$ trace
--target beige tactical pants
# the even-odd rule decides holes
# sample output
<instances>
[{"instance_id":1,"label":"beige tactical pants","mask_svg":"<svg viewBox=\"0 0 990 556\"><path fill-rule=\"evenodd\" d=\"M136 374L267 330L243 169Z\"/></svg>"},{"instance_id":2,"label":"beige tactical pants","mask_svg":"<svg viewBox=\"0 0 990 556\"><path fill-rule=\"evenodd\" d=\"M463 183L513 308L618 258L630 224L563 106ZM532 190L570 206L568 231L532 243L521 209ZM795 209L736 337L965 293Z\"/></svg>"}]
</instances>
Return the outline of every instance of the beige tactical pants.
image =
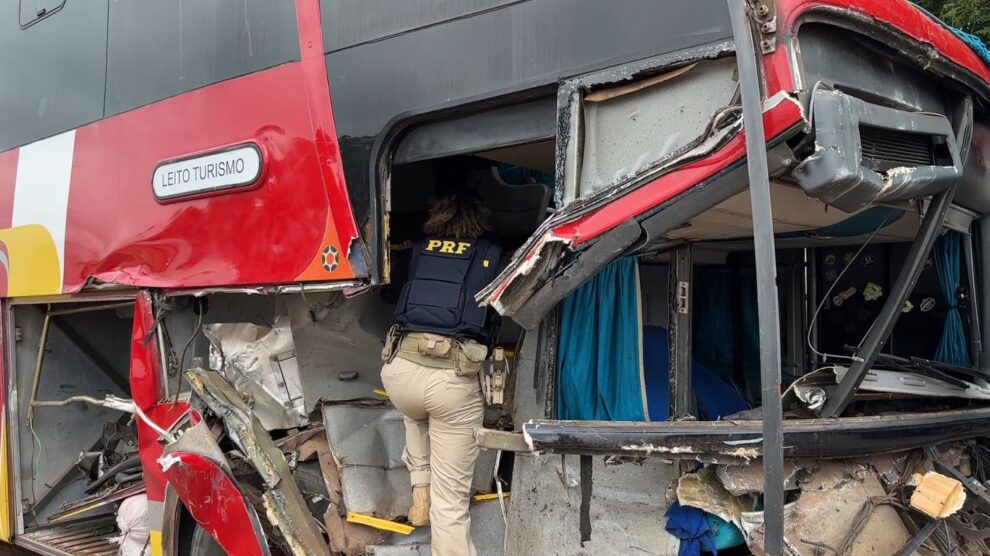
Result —
<instances>
[{"instance_id":1,"label":"beige tactical pants","mask_svg":"<svg viewBox=\"0 0 990 556\"><path fill-rule=\"evenodd\" d=\"M412 485L429 484L431 497L431 543L433 556L476 556L476 550L471 539L469 504L474 466L479 450L475 442L475 430L482 426L484 405L477 377L458 377L453 369L433 368L404 359L399 355L382 368L382 380L392 402L404 416L406 439L403 460L409 468Z\"/></svg>"}]
</instances>

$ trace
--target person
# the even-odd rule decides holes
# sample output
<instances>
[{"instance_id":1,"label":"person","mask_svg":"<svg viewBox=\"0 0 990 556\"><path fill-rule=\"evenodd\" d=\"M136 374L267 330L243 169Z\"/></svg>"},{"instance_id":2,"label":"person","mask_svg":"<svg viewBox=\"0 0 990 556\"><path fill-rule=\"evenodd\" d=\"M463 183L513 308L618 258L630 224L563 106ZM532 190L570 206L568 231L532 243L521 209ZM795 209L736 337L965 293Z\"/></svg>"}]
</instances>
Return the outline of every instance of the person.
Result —
<instances>
[{"instance_id":1,"label":"person","mask_svg":"<svg viewBox=\"0 0 990 556\"><path fill-rule=\"evenodd\" d=\"M409 469L412 487L412 504L407 517L414 526L430 524L433 556L475 556L476 550L470 535L469 501L475 462L479 450L475 442L475 430L482 426L484 403L477 374L488 357L499 326L498 314L474 302L475 294L497 276L502 250L496 243L481 237L488 230L487 214L477 196L464 192L441 199L430 211L424 230L426 237L414 245L409 268L409 278L401 290L396 308L396 321L383 352L382 382L393 404L404 416L406 439L403 460Z\"/></svg>"}]
</instances>

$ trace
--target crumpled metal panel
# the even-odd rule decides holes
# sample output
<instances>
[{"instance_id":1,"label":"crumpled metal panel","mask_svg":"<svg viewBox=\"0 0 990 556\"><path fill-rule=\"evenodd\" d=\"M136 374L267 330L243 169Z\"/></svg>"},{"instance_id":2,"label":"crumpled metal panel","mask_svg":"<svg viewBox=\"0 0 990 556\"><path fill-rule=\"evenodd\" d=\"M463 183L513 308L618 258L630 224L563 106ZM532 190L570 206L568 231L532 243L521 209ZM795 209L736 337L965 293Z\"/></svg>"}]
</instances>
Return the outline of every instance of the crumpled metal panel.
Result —
<instances>
[{"instance_id":1,"label":"crumpled metal panel","mask_svg":"<svg viewBox=\"0 0 990 556\"><path fill-rule=\"evenodd\" d=\"M247 500L232 476L226 459L205 422L201 421L185 431L180 439L165 447L163 455L158 461L171 485L194 518L229 553L266 555L270 554L266 538L255 510Z\"/></svg>"},{"instance_id":2,"label":"crumpled metal panel","mask_svg":"<svg viewBox=\"0 0 990 556\"><path fill-rule=\"evenodd\" d=\"M850 543L850 554L886 554L902 546L910 539L910 535L894 507L882 504L877 505L865 515L861 530L851 539L846 539L859 517L860 510L873 499L883 499L886 493L875 471L863 465L843 462L824 462L801 484L801 492L796 501L785 506L785 552L799 556L817 556L821 546L839 547L844 541ZM744 534L748 544L755 554L762 555L762 512L743 512L741 516Z\"/></svg>"},{"instance_id":3,"label":"crumpled metal panel","mask_svg":"<svg viewBox=\"0 0 990 556\"><path fill-rule=\"evenodd\" d=\"M262 478L265 489L262 498L268 520L281 531L290 551L296 556L311 555L330 555L329 551L300 491L294 480L284 455L234 388L218 373L201 369L191 369L185 375L194 392L216 415L220 416L227 432Z\"/></svg>"},{"instance_id":4,"label":"crumpled metal panel","mask_svg":"<svg viewBox=\"0 0 990 556\"><path fill-rule=\"evenodd\" d=\"M204 325L203 332L211 342L210 357L210 367L221 372L233 385L237 391L250 397L253 411L266 430L284 429L306 425L308 421L306 417L304 395L301 384L292 333L287 317L279 316L272 327L248 323L221 323Z\"/></svg>"},{"instance_id":5,"label":"crumpled metal panel","mask_svg":"<svg viewBox=\"0 0 990 556\"><path fill-rule=\"evenodd\" d=\"M366 407L350 405L324 405L322 409L324 423L330 448L340 471L341 483L344 504L348 511L373 514L380 517L390 518L406 514L411 502L411 486L408 471L401 458L405 442L405 431L401 413L390 407Z\"/></svg>"},{"instance_id":6,"label":"crumpled metal panel","mask_svg":"<svg viewBox=\"0 0 990 556\"><path fill-rule=\"evenodd\" d=\"M583 147L580 174L577 178L578 191L565 193L565 202L590 195L628 179L697 144L709 131L713 115L732 104L737 84L735 57L727 57L722 59L698 62L639 82L625 83L586 95L583 105Z\"/></svg>"}]
</instances>

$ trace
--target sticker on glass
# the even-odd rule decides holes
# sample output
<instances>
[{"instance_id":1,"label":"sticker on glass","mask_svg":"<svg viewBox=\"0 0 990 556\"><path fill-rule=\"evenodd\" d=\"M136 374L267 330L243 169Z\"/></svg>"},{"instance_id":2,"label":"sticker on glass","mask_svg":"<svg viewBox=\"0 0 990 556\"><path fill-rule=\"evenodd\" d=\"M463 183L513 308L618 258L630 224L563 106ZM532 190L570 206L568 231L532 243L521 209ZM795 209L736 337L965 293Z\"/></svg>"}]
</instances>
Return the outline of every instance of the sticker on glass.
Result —
<instances>
[{"instance_id":1,"label":"sticker on glass","mask_svg":"<svg viewBox=\"0 0 990 556\"><path fill-rule=\"evenodd\" d=\"M880 298L883 294L883 290L881 286L877 284L872 282L868 282L864 288L863 292L863 296L866 301L874 301Z\"/></svg>"},{"instance_id":2,"label":"sticker on glass","mask_svg":"<svg viewBox=\"0 0 990 556\"><path fill-rule=\"evenodd\" d=\"M849 288L835 295L832 300L834 305L838 307L842 305L845 301L855 295L858 289L854 287L849 287Z\"/></svg>"}]
</instances>

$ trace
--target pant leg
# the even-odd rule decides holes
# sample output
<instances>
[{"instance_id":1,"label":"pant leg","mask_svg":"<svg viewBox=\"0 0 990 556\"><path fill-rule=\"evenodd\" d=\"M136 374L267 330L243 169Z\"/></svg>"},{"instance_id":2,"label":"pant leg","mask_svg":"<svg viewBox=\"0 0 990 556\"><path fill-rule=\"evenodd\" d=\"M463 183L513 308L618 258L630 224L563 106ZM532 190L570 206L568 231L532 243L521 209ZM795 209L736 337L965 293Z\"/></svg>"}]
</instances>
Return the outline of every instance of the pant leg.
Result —
<instances>
[{"instance_id":1,"label":"pant leg","mask_svg":"<svg viewBox=\"0 0 990 556\"><path fill-rule=\"evenodd\" d=\"M382 381L392 403L404 416L406 446L403 451L402 459L409 471L411 484L416 485L430 484L431 478L429 429L429 417L424 404L427 374L433 370L396 356L391 362L386 364L382 370Z\"/></svg>"},{"instance_id":2,"label":"pant leg","mask_svg":"<svg viewBox=\"0 0 990 556\"><path fill-rule=\"evenodd\" d=\"M403 450L402 459L410 473L410 481L412 486L430 484L432 475L430 461L429 419L414 420L404 415L406 445Z\"/></svg>"},{"instance_id":3,"label":"pant leg","mask_svg":"<svg viewBox=\"0 0 990 556\"><path fill-rule=\"evenodd\" d=\"M433 556L476 556L476 551L471 538L469 504L475 461L479 451L475 439L475 430L482 426L484 405L477 377L465 378L456 376L453 370L435 369L431 375L426 394L426 408L430 414L431 467L433 476L431 486L431 543Z\"/></svg>"}]
</instances>

